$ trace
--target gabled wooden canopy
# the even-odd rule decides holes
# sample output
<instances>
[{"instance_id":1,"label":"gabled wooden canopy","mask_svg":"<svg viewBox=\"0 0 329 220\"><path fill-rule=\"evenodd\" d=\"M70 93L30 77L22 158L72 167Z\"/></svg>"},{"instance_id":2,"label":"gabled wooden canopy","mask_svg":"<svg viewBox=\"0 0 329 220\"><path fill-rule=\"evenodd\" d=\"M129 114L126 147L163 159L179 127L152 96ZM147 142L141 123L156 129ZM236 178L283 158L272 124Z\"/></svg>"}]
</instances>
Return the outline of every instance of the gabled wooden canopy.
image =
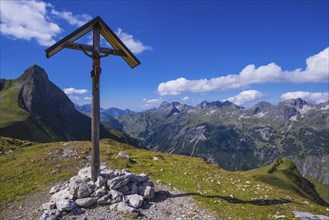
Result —
<instances>
[{"instance_id":1,"label":"gabled wooden canopy","mask_svg":"<svg viewBox=\"0 0 329 220\"><path fill-rule=\"evenodd\" d=\"M46 57L49 58L64 48L78 49L77 47L84 46L84 49L89 51L92 50L92 46L82 45L72 43L93 29L94 26L98 24L100 27L100 33L106 40L115 50L113 50L106 48L101 48L100 52L102 52L114 55L121 56L127 63L132 69L141 63L134 55L116 35L101 18L98 16L59 41L45 50L46 52Z\"/></svg>"}]
</instances>

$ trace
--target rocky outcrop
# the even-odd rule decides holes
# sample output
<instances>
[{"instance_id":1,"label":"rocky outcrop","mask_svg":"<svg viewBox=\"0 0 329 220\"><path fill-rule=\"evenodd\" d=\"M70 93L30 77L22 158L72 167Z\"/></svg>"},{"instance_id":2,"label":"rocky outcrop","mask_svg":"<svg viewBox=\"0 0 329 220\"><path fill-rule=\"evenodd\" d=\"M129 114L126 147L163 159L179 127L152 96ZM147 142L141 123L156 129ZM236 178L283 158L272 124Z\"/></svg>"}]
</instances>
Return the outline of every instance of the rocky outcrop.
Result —
<instances>
[{"instance_id":1,"label":"rocky outcrop","mask_svg":"<svg viewBox=\"0 0 329 220\"><path fill-rule=\"evenodd\" d=\"M77 176L72 177L69 181L55 186L51 188L49 193L52 194L50 201L41 205L44 210L44 212L40 219L42 220L57 219L63 214L71 213L74 214L80 214L85 212L85 209L99 205L101 206L110 205L111 209L115 209L118 211L132 213L138 213L143 204L154 198L154 183L149 179L148 175L144 174L137 175L126 170L112 170L102 165L100 175L98 177L96 182L91 181L91 171L90 166L79 171Z\"/></svg>"}]
</instances>

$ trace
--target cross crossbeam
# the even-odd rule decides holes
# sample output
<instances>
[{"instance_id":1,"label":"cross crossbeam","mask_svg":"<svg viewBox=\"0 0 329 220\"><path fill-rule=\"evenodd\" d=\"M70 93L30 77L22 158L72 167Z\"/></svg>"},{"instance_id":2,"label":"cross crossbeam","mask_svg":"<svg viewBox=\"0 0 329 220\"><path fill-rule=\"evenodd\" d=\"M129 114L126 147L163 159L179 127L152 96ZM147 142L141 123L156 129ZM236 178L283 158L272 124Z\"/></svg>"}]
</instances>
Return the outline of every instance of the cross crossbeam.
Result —
<instances>
[{"instance_id":1,"label":"cross crossbeam","mask_svg":"<svg viewBox=\"0 0 329 220\"><path fill-rule=\"evenodd\" d=\"M64 49L65 48L77 50L87 51L91 52L93 51L93 47L92 45L88 45L75 43L68 42L63 45ZM123 51L119 50L115 50L113 49L100 47L100 53L107 55L121 56L125 56L124 55Z\"/></svg>"},{"instance_id":2,"label":"cross crossbeam","mask_svg":"<svg viewBox=\"0 0 329 220\"><path fill-rule=\"evenodd\" d=\"M92 58L92 65L93 67L91 72L92 80L92 106L91 129L92 158L91 161L91 179L95 182L100 173L100 154L99 150L100 128L100 77L101 73L100 60L103 57L110 55L119 56L123 58L132 69L141 63L107 25L100 17L96 17L59 41L50 47L46 49L46 57L49 58L58 52L65 48L83 51L88 57ZM75 43L73 42L91 31L93 31L93 45L87 45ZM103 48L100 47L100 35L115 49ZM87 51L93 53L88 55Z\"/></svg>"}]
</instances>

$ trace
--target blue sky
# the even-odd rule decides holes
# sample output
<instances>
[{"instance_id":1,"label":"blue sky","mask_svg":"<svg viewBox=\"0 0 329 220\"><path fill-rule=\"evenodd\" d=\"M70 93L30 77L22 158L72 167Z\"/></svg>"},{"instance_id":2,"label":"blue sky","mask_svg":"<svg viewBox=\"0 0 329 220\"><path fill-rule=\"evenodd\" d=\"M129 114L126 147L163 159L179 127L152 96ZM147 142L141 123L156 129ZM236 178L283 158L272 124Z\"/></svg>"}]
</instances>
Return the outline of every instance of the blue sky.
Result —
<instances>
[{"instance_id":1,"label":"blue sky","mask_svg":"<svg viewBox=\"0 0 329 220\"><path fill-rule=\"evenodd\" d=\"M102 58L101 93L101 106L105 108L111 107L128 108L135 110L141 110L157 106L163 101L174 101L195 105L204 100L210 101L227 99L239 105L249 106L261 100L277 103L283 99L301 97L313 102L319 102L328 99L329 16L329 1L310 0L306 1L170 1L13 1L1 1L1 61L0 70L1 78L14 79L31 65L38 64L46 70L51 81L64 90L73 101L79 104L91 103L90 80L91 60L80 51L66 49L47 60L44 50L49 46L94 17L99 16L110 26L136 55L142 64L133 70L119 57ZM89 43L91 34L87 34L84 38L80 39L79 43Z\"/></svg>"}]
</instances>

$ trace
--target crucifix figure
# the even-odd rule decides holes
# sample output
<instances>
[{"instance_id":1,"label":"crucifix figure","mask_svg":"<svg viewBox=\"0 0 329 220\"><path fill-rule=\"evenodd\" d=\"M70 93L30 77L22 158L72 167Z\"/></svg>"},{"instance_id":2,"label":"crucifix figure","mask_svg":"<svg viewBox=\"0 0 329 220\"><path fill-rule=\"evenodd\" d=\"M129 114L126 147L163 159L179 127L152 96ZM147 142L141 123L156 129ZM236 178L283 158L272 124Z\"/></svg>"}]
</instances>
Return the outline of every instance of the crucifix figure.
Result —
<instances>
[{"instance_id":1,"label":"crucifix figure","mask_svg":"<svg viewBox=\"0 0 329 220\"><path fill-rule=\"evenodd\" d=\"M100 59L110 55L121 56L132 69L141 63L122 42L108 26L104 22L100 17L96 17L96 18L87 23L62 39L47 49L46 50L47 59L64 48L79 50L81 51L92 59L92 68L91 72L92 82L92 107L91 130L92 156L91 165L91 180L96 181L100 171L100 155L99 150L100 128L100 78L101 72ZM91 30L93 31L93 46L74 43L77 39L83 36ZM100 38L101 34L114 49L100 47ZM89 50L93 54L87 54Z\"/></svg>"}]
</instances>

